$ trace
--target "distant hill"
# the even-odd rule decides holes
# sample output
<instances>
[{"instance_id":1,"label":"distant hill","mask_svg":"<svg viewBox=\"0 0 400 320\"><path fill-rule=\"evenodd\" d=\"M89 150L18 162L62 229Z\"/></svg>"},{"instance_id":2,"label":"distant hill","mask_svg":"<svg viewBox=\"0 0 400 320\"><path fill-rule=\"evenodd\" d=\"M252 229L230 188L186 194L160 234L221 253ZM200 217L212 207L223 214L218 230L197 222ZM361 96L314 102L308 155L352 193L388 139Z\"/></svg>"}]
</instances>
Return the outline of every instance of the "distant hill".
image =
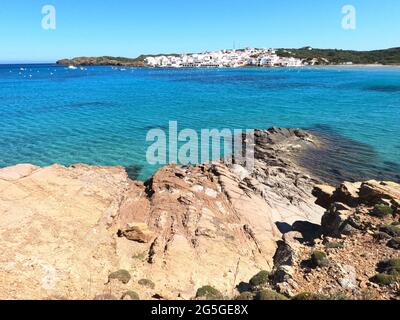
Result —
<instances>
[{"instance_id":1,"label":"distant hill","mask_svg":"<svg viewBox=\"0 0 400 320\"><path fill-rule=\"evenodd\" d=\"M282 48L277 50L277 54L282 57L293 57L309 61L314 60L314 64L321 65L329 65L346 64L350 63L355 64L371 64L394 65L400 65L400 47L380 50L366 51L343 50L335 49L316 49L308 47L297 49L286 49ZM136 58L116 57L109 56L95 57L79 57L71 59L64 59L57 61L57 64L78 66L99 65L127 66L142 67L146 66L144 59L147 57L154 57L162 55L158 54L156 55L141 55ZM172 55L177 56L180 54L167 54L170 56Z\"/></svg>"},{"instance_id":2,"label":"distant hill","mask_svg":"<svg viewBox=\"0 0 400 320\"><path fill-rule=\"evenodd\" d=\"M277 55L284 57L293 57L310 61L313 59L317 59L319 64L345 64L350 62L354 64L378 64L389 65L400 64L400 48L393 48L381 50L365 51L344 50L332 49L316 49L309 47L297 49L277 49Z\"/></svg>"},{"instance_id":3,"label":"distant hill","mask_svg":"<svg viewBox=\"0 0 400 320\"><path fill-rule=\"evenodd\" d=\"M107 56L103 56L101 57L79 57L71 59L64 59L57 61L57 64L66 65L78 66L101 65L124 66L134 66L138 67L145 66L144 60L146 56L140 56L136 58L115 57Z\"/></svg>"}]
</instances>

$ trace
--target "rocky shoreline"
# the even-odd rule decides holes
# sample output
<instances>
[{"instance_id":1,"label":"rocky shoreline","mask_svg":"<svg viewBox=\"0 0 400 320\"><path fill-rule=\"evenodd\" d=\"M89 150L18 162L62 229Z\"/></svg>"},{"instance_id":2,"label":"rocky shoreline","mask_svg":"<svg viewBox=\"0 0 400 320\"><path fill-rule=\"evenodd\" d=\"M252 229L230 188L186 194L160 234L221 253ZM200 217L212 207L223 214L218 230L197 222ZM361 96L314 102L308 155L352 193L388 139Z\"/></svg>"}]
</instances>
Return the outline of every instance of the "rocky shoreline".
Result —
<instances>
[{"instance_id":1,"label":"rocky shoreline","mask_svg":"<svg viewBox=\"0 0 400 320\"><path fill-rule=\"evenodd\" d=\"M57 165L44 168L28 165L0 169L0 241L3 251L0 261L0 299L199 299L212 298L286 299L308 291L326 298L338 295L354 298L372 297L380 299L398 299L398 277L395 271L381 270L392 282L388 284L376 283L375 270L380 261L396 258L397 226L390 224L398 222L400 202L400 188L399 184L372 182L342 185L338 188L320 185L322 181L301 164L300 157L319 148L321 143L316 135L299 129L275 129L255 131L255 170L251 172L237 164L227 166L222 162L186 167L172 165L164 167L146 182L132 181L122 167L97 167L80 164L69 167ZM315 250L324 262L320 265L306 264ZM380 206L390 213L382 218L370 213ZM355 250L358 258L351 261Z\"/></svg>"}]
</instances>

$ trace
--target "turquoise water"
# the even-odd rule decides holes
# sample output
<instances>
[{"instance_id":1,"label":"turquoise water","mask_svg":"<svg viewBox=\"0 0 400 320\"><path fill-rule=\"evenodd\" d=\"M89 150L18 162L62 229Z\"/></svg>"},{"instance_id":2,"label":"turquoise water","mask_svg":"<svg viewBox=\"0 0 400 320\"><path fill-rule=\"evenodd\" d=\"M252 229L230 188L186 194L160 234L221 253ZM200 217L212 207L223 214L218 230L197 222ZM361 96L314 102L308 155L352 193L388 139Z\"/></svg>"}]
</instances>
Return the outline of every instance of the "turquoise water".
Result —
<instances>
[{"instance_id":1,"label":"turquoise water","mask_svg":"<svg viewBox=\"0 0 400 320\"><path fill-rule=\"evenodd\" d=\"M2 65L0 69L0 167L23 163L33 163L39 165L85 163L101 165L120 165L140 170L140 178L144 179L150 176L156 168L146 164L146 134L150 128L158 127L165 128L172 119L178 121L179 129L192 128L198 130L202 128L267 128L273 126L313 128L336 133L366 146L376 153L375 165L393 167L400 162L400 68L319 68L285 69L138 69L116 70L110 67L90 67L85 70L69 70L64 67L52 65L34 65L14 66Z\"/></svg>"}]
</instances>

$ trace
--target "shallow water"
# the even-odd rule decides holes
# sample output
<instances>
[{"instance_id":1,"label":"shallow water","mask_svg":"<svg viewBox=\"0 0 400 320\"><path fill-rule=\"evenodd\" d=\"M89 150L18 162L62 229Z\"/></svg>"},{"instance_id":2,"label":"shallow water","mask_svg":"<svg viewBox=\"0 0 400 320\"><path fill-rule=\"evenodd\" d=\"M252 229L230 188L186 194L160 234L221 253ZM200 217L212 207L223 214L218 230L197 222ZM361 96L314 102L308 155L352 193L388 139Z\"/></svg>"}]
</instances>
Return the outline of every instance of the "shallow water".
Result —
<instances>
[{"instance_id":1,"label":"shallow water","mask_svg":"<svg viewBox=\"0 0 400 320\"><path fill-rule=\"evenodd\" d=\"M85 70L70 70L62 66L48 65L36 65L12 66L2 65L0 69L0 166L7 166L19 163L33 163L39 165L58 163L67 165L79 162L101 165L122 165L130 168L131 174L143 179L149 177L157 168L146 163L146 134L150 128L168 128L168 121L178 120L179 129L188 128L199 130L203 128L267 128L272 126L312 128L333 137L344 136L346 143L346 156L339 161L332 156L325 159L337 163L332 170L348 171L352 168L361 171L364 178L375 177L377 172L386 172L389 178L395 178L400 158L400 68L335 68L267 69L128 69L124 71L107 67L90 67Z\"/></svg>"}]
</instances>

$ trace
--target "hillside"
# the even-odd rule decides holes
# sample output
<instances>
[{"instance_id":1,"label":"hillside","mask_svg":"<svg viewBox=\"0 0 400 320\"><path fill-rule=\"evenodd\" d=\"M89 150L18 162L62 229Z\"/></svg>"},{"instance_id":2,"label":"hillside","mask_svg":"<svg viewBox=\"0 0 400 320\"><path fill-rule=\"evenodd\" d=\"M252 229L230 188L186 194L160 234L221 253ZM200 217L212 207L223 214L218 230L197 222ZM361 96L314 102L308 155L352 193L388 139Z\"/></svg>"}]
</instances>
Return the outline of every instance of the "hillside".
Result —
<instances>
[{"instance_id":1,"label":"hillside","mask_svg":"<svg viewBox=\"0 0 400 320\"><path fill-rule=\"evenodd\" d=\"M281 49L277 50L277 55L284 57L293 57L310 61L313 59L318 59L319 64L344 64L351 62L354 64L378 64L389 65L400 64L400 47L381 50L367 51L340 50L336 49L316 49L308 47L297 49Z\"/></svg>"},{"instance_id":2,"label":"hillside","mask_svg":"<svg viewBox=\"0 0 400 320\"><path fill-rule=\"evenodd\" d=\"M137 67L144 66L144 60L145 56L140 56L136 58L117 57L105 56L100 57L79 57L71 59L64 59L57 61L57 64L66 65L80 66L99 65L127 66L135 66Z\"/></svg>"},{"instance_id":3,"label":"hillside","mask_svg":"<svg viewBox=\"0 0 400 320\"><path fill-rule=\"evenodd\" d=\"M308 47L297 49L278 49L277 54L282 57L292 57L310 61L314 60L313 64L322 65L327 65L346 64L350 62L353 64L371 64L394 65L400 64L400 48L395 48L370 51L338 50L340 49L316 49ZM144 61L146 57L155 57L163 55L161 53L156 55L141 55L135 58L105 56L97 57L78 57L71 59L64 59L57 61L57 64L78 66L99 65L125 66L142 67L146 66ZM168 56L177 56L180 54L168 54Z\"/></svg>"}]
</instances>

